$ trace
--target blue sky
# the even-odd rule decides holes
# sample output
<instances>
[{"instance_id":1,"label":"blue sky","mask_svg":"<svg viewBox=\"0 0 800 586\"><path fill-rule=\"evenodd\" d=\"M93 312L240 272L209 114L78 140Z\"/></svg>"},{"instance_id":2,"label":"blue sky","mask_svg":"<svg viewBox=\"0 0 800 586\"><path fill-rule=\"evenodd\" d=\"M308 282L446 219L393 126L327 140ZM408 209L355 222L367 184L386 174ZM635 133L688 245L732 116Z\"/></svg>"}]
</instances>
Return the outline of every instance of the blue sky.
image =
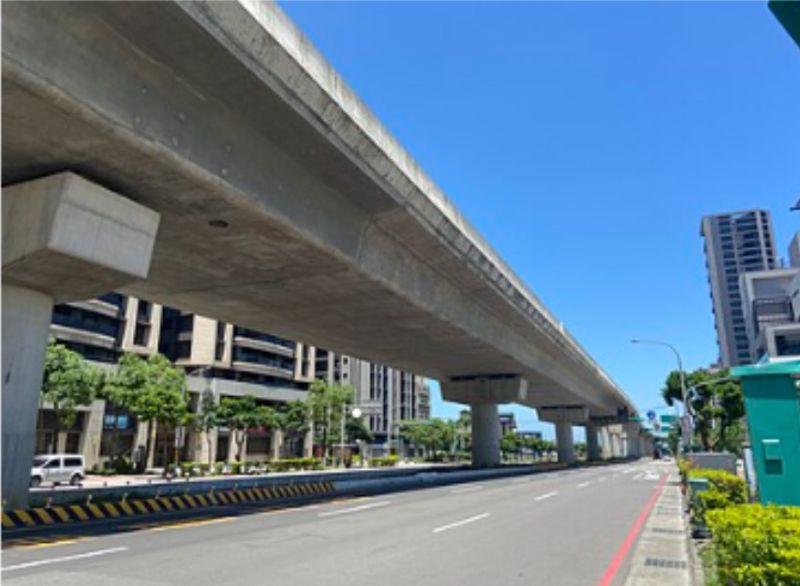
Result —
<instances>
[{"instance_id":1,"label":"blue sky","mask_svg":"<svg viewBox=\"0 0 800 586\"><path fill-rule=\"evenodd\" d=\"M681 2L534 2L530 3L296 2L281 5L397 138L477 228L642 409L659 405L658 391L675 358L664 348L630 345L633 336L667 339L679 348L689 369L714 362L717 352L699 228L702 214L757 207L772 211L778 246L783 253L800 223L800 213L787 211L800 195L800 53L763 2L711 3ZM550 425L537 423L532 409L514 408L521 426L552 433ZM435 416L453 416L461 406L442 402L436 389L432 402Z\"/></svg>"}]
</instances>

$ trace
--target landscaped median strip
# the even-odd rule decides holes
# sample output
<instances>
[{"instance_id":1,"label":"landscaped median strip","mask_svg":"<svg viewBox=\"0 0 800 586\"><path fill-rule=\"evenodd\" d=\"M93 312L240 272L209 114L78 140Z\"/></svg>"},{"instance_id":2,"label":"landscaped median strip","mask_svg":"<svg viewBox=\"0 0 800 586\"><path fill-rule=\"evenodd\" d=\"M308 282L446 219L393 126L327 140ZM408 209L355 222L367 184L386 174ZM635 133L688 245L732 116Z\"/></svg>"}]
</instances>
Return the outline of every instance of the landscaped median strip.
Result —
<instances>
[{"instance_id":1,"label":"landscaped median strip","mask_svg":"<svg viewBox=\"0 0 800 586\"><path fill-rule=\"evenodd\" d=\"M27 509L2 510L2 527L6 530L54 525L67 523L141 516L166 512L233 504L266 501L273 501L300 497L329 495L335 492L334 483L326 481L284 485L268 487L257 487L192 494L158 496L154 498L126 499L119 501L47 506Z\"/></svg>"}]
</instances>

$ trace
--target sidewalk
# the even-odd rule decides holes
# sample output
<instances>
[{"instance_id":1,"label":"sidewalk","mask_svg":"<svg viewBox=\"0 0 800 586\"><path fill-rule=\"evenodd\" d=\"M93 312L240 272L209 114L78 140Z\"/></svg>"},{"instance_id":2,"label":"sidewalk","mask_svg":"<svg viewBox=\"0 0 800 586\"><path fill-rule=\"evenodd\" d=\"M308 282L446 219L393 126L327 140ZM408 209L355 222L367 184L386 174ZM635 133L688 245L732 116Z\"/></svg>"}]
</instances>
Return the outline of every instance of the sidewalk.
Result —
<instances>
[{"instance_id":1,"label":"sidewalk","mask_svg":"<svg viewBox=\"0 0 800 586\"><path fill-rule=\"evenodd\" d=\"M637 544L632 554L629 573L624 583L625 586L693 586L693 581L689 550L691 546L680 486L680 479L677 469L673 469L643 527Z\"/></svg>"}]
</instances>

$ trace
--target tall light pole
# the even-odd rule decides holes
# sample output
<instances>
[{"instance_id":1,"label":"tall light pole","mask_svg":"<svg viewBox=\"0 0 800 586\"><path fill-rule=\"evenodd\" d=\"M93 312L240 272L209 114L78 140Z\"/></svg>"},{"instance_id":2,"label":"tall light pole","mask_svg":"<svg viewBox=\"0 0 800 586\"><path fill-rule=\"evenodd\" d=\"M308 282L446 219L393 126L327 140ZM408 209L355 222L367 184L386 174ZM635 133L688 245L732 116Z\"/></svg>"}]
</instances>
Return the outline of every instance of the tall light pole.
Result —
<instances>
[{"instance_id":1,"label":"tall light pole","mask_svg":"<svg viewBox=\"0 0 800 586\"><path fill-rule=\"evenodd\" d=\"M347 403L343 401L342 406L341 420L340 453L339 457L340 465L344 465L344 455L345 433L345 426ZM350 413L353 417L357 419L361 417L361 410L357 407L353 407Z\"/></svg>"},{"instance_id":2,"label":"tall light pole","mask_svg":"<svg viewBox=\"0 0 800 586\"><path fill-rule=\"evenodd\" d=\"M630 342L635 344L638 343L656 345L667 347L672 351L677 359L681 390L682 400L684 408L684 419L688 413L687 392L685 377L681 355L675 346L667 342L659 340L633 338ZM685 447L688 443L688 439L683 431L683 421L682 424L682 438ZM676 404L676 412L678 412L678 408Z\"/></svg>"}]
</instances>

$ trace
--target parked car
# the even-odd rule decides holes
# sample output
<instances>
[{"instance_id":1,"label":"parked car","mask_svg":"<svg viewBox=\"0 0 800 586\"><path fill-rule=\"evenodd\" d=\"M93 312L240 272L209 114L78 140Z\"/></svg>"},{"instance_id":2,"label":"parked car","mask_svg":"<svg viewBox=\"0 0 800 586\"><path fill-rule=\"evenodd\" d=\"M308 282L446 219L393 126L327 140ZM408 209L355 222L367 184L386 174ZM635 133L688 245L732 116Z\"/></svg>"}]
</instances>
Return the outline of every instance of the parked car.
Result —
<instances>
[{"instance_id":1,"label":"parked car","mask_svg":"<svg viewBox=\"0 0 800 586\"><path fill-rule=\"evenodd\" d=\"M56 486L62 483L68 483L72 485L78 485L85 477L85 470L84 459L82 455L69 454L35 455L31 472L30 483L31 487L39 487L42 483L49 482Z\"/></svg>"}]
</instances>

